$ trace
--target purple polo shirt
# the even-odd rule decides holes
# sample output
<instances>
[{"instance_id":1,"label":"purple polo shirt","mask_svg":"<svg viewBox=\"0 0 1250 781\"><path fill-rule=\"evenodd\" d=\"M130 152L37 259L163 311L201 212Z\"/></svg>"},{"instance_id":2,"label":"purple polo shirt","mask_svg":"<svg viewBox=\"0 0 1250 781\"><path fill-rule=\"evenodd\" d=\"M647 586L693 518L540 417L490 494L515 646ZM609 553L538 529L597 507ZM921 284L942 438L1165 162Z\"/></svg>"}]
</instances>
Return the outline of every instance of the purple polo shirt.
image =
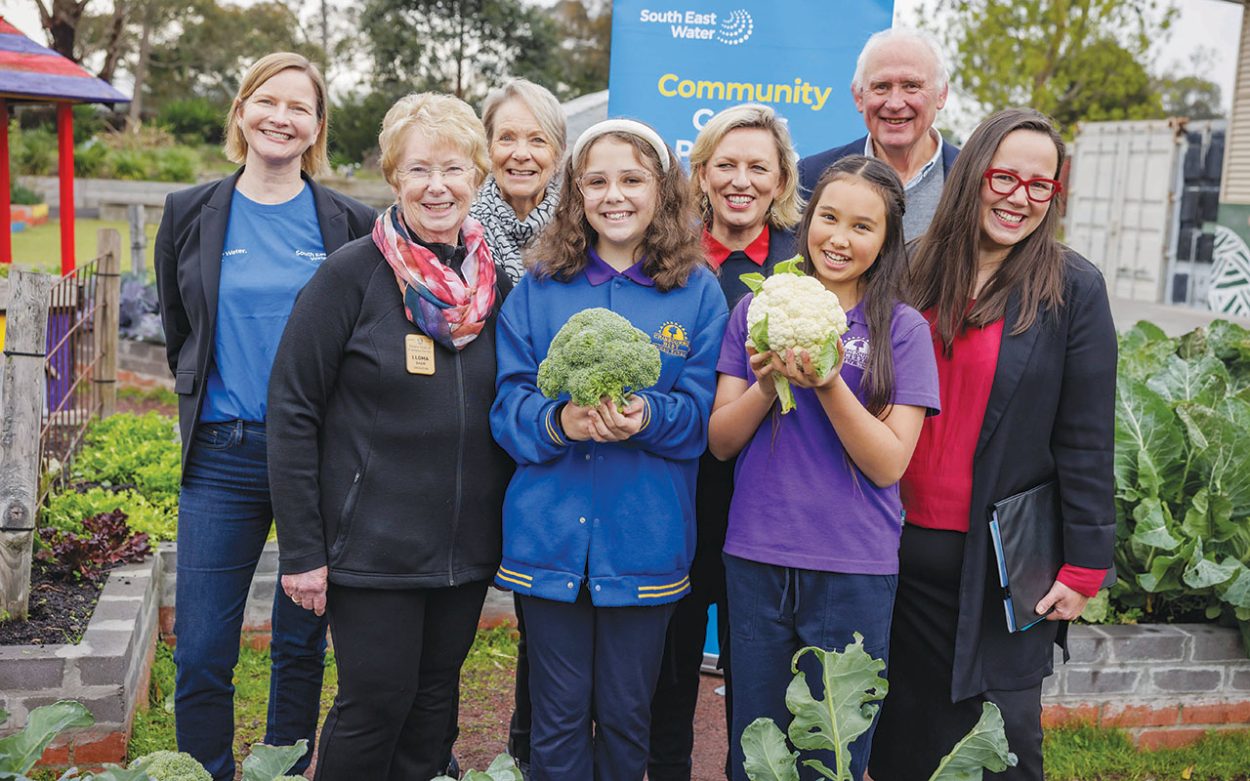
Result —
<instances>
[{"instance_id":1,"label":"purple polo shirt","mask_svg":"<svg viewBox=\"0 0 1250 781\"><path fill-rule=\"evenodd\" d=\"M738 457L724 552L734 556L766 564L830 572L862 574L894 574L898 572L898 545L902 524L902 508L897 484L879 489L852 464L813 389L793 388L797 408L782 417L776 404ZM893 403L929 408L931 415L939 409L938 378L929 325L917 311L901 303L895 306L891 331L895 387ZM848 330L842 337L846 355L840 375L862 403L865 397L860 388L870 344L868 328L860 305L847 312ZM749 294L736 306L729 320L716 370L755 383L745 350L747 309L753 297Z\"/></svg>"},{"instance_id":2,"label":"purple polo shirt","mask_svg":"<svg viewBox=\"0 0 1250 781\"><path fill-rule=\"evenodd\" d=\"M656 282L643 271L644 259L640 260L622 272L619 272L602 259L592 247L587 247L588 265L583 269L589 283L595 287L617 276L623 276L638 284L648 287L654 287Z\"/></svg>"}]
</instances>

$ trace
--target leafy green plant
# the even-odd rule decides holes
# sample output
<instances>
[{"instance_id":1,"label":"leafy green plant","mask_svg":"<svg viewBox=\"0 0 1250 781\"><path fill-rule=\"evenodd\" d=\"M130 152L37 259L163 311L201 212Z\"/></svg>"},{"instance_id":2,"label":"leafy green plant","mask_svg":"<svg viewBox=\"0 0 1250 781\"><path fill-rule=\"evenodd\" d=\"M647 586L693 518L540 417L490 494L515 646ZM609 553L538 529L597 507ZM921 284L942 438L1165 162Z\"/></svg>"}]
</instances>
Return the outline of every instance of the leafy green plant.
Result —
<instances>
[{"instance_id":1,"label":"leafy green plant","mask_svg":"<svg viewBox=\"0 0 1250 781\"><path fill-rule=\"evenodd\" d=\"M1170 338L1152 324L1141 322L1121 337L1116 400L1116 445L1115 460L1117 531L1116 563L1120 578L1109 596L1119 609L1139 608L1149 618L1200 612L1207 618L1239 623L1248 648L1250 640L1250 457L1250 331L1228 322L1218 321L1178 338Z\"/></svg>"},{"instance_id":2,"label":"leafy green plant","mask_svg":"<svg viewBox=\"0 0 1250 781\"><path fill-rule=\"evenodd\" d=\"M10 200L13 205L34 205L43 203L42 197L33 190L19 183L15 180L10 180Z\"/></svg>"},{"instance_id":3,"label":"leafy green plant","mask_svg":"<svg viewBox=\"0 0 1250 781\"><path fill-rule=\"evenodd\" d=\"M54 738L63 730L73 727L87 727L94 723L94 719L86 708L77 702L64 700L36 708L29 713L26 725L18 732L0 740L0 777L8 781L26 781L28 773ZM0 725L8 719L8 712L0 708Z\"/></svg>"},{"instance_id":4,"label":"leafy green plant","mask_svg":"<svg viewBox=\"0 0 1250 781\"><path fill-rule=\"evenodd\" d=\"M182 143L194 143L221 144L224 140L224 118L228 111L229 106L220 106L201 96L167 102L161 106L156 119L157 123L172 132Z\"/></svg>"},{"instance_id":5,"label":"leafy green plant","mask_svg":"<svg viewBox=\"0 0 1250 781\"><path fill-rule=\"evenodd\" d=\"M880 675L886 664L865 652L862 636L856 633L853 642L840 651L827 651L809 646L796 653L791 666L796 675L786 691L786 705L794 717L788 728L788 739L771 719L758 718L745 729L741 740L745 756L744 768L750 781L798 781L799 752L791 749L832 751L836 767L831 769L818 759L803 760L803 765L834 781L852 781L850 744L869 728L889 685ZM997 773L1017 764L1017 757L1009 752L1001 714L994 704L985 702L980 720L941 762L929 781L980 781L984 768ZM820 664L824 695L820 700L813 696L804 672L798 670L798 662L805 654L813 654Z\"/></svg>"},{"instance_id":6,"label":"leafy green plant","mask_svg":"<svg viewBox=\"0 0 1250 781\"><path fill-rule=\"evenodd\" d=\"M308 740L302 739L292 746L270 746L262 744L254 744L248 757L244 760L242 770L242 781L280 781L284 779L292 779L302 781L302 777L285 775L307 751Z\"/></svg>"},{"instance_id":7,"label":"leafy green plant","mask_svg":"<svg viewBox=\"0 0 1250 781\"><path fill-rule=\"evenodd\" d=\"M485 771L468 770L461 777L461 781L522 781L523 777L521 773L510 756L506 754L500 754L491 763ZM451 776L438 776L432 781L454 781Z\"/></svg>"},{"instance_id":8,"label":"leafy green plant","mask_svg":"<svg viewBox=\"0 0 1250 781\"><path fill-rule=\"evenodd\" d=\"M176 539L177 521L176 498L153 502L137 491L130 489L115 490L96 486L80 492L72 488L50 497L47 505L42 512L42 523L44 527L72 533L82 532L84 518L120 509L126 512L129 525L133 530L147 534L153 541L172 540Z\"/></svg>"},{"instance_id":9,"label":"leafy green plant","mask_svg":"<svg viewBox=\"0 0 1250 781\"><path fill-rule=\"evenodd\" d=\"M213 781L212 775L188 753L168 750L160 750L136 759L130 763L130 770L141 769L156 781Z\"/></svg>"},{"instance_id":10,"label":"leafy green plant","mask_svg":"<svg viewBox=\"0 0 1250 781\"><path fill-rule=\"evenodd\" d=\"M63 532L46 527L39 530L40 537L46 547L40 551L40 557L53 559L83 578L96 580L117 564L143 561L151 552L147 534L132 531L126 522L126 514L119 509L108 513L102 513L83 519L83 533Z\"/></svg>"}]
</instances>

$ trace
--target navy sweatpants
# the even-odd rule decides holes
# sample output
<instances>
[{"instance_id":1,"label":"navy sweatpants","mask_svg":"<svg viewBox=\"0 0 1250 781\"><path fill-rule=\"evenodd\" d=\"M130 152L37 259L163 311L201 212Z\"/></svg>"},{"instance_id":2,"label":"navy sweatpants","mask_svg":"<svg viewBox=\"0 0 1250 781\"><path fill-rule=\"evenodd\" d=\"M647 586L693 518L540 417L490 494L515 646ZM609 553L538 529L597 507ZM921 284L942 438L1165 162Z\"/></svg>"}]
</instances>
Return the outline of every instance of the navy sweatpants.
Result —
<instances>
[{"instance_id":1,"label":"navy sweatpants","mask_svg":"<svg viewBox=\"0 0 1250 781\"><path fill-rule=\"evenodd\" d=\"M651 707L673 604L642 607L593 607L588 592L583 589L575 603L564 603L532 597L521 597L526 624L532 709L530 781L642 781L647 765Z\"/></svg>"}]
</instances>

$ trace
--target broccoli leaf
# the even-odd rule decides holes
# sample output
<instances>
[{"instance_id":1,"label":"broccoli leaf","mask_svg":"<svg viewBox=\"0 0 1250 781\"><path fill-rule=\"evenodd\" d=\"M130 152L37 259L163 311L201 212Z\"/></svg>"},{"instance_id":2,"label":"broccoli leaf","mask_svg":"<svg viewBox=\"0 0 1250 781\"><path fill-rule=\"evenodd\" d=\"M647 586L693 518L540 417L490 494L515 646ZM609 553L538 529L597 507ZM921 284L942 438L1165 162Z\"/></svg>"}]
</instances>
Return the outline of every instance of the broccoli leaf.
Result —
<instances>
[{"instance_id":1,"label":"broccoli leaf","mask_svg":"<svg viewBox=\"0 0 1250 781\"><path fill-rule=\"evenodd\" d=\"M929 781L981 781L984 769L997 773L1017 765L1017 757L1009 751L1001 713L996 705L986 702L979 720L969 733L965 735L943 759Z\"/></svg>"},{"instance_id":2,"label":"broccoli leaf","mask_svg":"<svg viewBox=\"0 0 1250 781\"><path fill-rule=\"evenodd\" d=\"M771 719L758 718L745 728L741 740L745 756L744 769L750 781L800 781L797 769L798 751L790 751L785 736Z\"/></svg>"},{"instance_id":3,"label":"broccoli leaf","mask_svg":"<svg viewBox=\"0 0 1250 781\"><path fill-rule=\"evenodd\" d=\"M86 727L94 724L94 718L84 705L74 701L62 700L52 704L39 707L30 712L26 725L21 731L0 740L0 773L25 774L32 767L55 737L65 729L76 727Z\"/></svg>"},{"instance_id":4,"label":"broccoli leaf","mask_svg":"<svg viewBox=\"0 0 1250 781\"><path fill-rule=\"evenodd\" d=\"M831 334L821 346L819 354L813 356L813 368L820 377L826 377L840 363L843 343L839 334Z\"/></svg>"},{"instance_id":5,"label":"broccoli leaf","mask_svg":"<svg viewBox=\"0 0 1250 781\"><path fill-rule=\"evenodd\" d=\"M868 729L878 708L877 702L886 695L889 683L879 674L885 667L884 661L872 658L864 649L862 635L855 633L853 642L841 652L823 650L816 647L806 647L797 652L792 663L792 670L797 673L786 691L786 706L795 716L789 727L789 737L794 746L803 750L831 750L836 758L836 774L830 777L843 781L851 781L849 744ZM798 663L802 656L810 653L820 661L824 698L818 701L813 697L804 673L798 671Z\"/></svg>"}]
</instances>

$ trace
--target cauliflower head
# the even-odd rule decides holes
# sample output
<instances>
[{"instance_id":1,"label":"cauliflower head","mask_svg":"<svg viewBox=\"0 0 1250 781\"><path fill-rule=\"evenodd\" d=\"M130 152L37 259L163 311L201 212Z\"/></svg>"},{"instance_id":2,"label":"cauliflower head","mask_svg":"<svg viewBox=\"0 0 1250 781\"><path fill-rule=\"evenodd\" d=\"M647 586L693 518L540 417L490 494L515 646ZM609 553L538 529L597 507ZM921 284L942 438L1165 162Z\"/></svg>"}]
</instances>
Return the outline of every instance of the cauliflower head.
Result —
<instances>
[{"instance_id":1,"label":"cauliflower head","mask_svg":"<svg viewBox=\"0 0 1250 781\"><path fill-rule=\"evenodd\" d=\"M609 396L619 408L624 408L628 394L653 386L659 379L661 368L660 352L649 337L624 317L606 308L589 308L573 315L557 333L552 341L547 356L540 364L537 376L538 387L545 396L555 399L563 392L569 393L572 403L581 406L595 406L603 396Z\"/></svg>"},{"instance_id":2,"label":"cauliflower head","mask_svg":"<svg viewBox=\"0 0 1250 781\"><path fill-rule=\"evenodd\" d=\"M131 769L142 767L149 777L157 781L212 781L212 775L188 753L165 750L161 750L146 755L137 759L129 765Z\"/></svg>"},{"instance_id":3,"label":"cauliflower head","mask_svg":"<svg viewBox=\"0 0 1250 781\"><path fill-rule=\"evenodd\" d=\"M772 276L765 278L759 274L742 275L742 279L754 294L747 312L748 337L745 345L759 352L771 351L784 354L788 350L805 351L812 357L814 369L822 376L827 375L838 363L841 353L841 336L848 327L845 313L836 295L830 291L816 278L803 273L800 267L803 257L798 256L777 265ZM788 413L795 405L789 381L783 376L774 373L782 414Z\"/></svg>"}]
</instances>

